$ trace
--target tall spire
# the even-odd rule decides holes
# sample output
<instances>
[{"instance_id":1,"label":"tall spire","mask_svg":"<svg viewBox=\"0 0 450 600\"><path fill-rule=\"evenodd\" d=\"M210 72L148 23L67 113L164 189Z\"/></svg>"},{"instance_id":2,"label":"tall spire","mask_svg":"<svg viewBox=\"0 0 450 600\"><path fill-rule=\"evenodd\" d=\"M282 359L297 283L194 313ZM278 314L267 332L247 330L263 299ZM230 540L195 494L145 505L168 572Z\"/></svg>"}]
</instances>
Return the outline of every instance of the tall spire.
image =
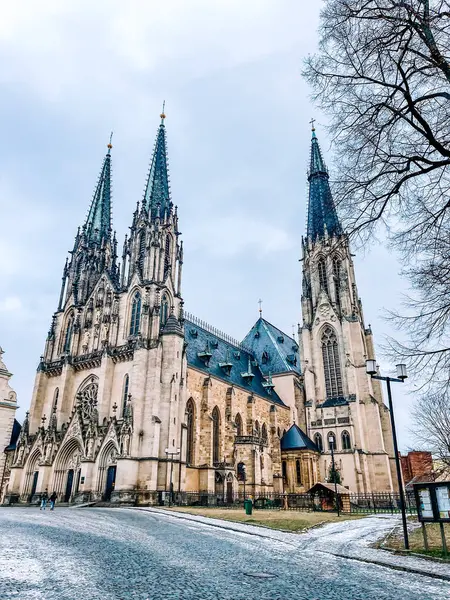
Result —
<instances>
[{"instance_id":1,"label":"tall spire","mask_svg":"<svg viewBox=\"0 0 450 600\"><path fill-rule=\"evenodd\" d=\"M164 122L166 116L164 112L164 102L161 116L161 122L158 129L151 163L146 185L143 202L143 209L148 212L150 217L154 218L158 212L158 217L163 217L166 210L170 208L170 201L169 182L167 160L166 134Z\"/></svg>"},{"instance_id":2,"label":"tall spire","mask_svg":"<svg viewBox=\"0 0 450 600\"><path fill-rule=\"evenodd\" d=\"M104 241L110 238L111 228L111 153L112 143L111 145L112 133L111 135L107 153L105 157L100 175L94 194L86 222L85 227L87 240L93 242L100 244Z\"/></svg>"},{"instance_id":3,"label":"tall spire","mask_svg":"<svg viewBox=\"0 0 450 600\"><path fill-rule=\"evenodd\" d=\"M312 132L311 149L310 166L308 174L309 190L308 220L307 227L307 236L311 239L322 238L326 231L329 236L338 235L342 235L342 230L332 196L329 181L328 171L322 156L314 126L314 122L312 119Z\"/></svg>"}]
</instances>

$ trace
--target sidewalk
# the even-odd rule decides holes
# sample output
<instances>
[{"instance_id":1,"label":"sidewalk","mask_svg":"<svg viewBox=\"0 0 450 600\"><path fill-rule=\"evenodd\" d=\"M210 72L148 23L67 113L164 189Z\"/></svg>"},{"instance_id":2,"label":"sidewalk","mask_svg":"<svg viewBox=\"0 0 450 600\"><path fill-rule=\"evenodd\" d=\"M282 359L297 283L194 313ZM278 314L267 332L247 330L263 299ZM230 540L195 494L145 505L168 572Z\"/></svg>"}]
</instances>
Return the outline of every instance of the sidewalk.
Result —
<instances>
[{"instance_id":1,"label":"sidewalk","mask_svg":"<svg viewBox=\"0 0 450 600\"><path fill-rule=\"evenodd\" d=\"M177 519L248 535L254 535L286 544L303 551L307 550L315 553L320 552L338 557L377 565L388 568L445 580L450 582L450 565L419 558L414 556L405 556L393 554L370 546L385 536L399 523L399 517L385 516L371 516L359 520L328 524L301 534L295 533L287 533L260 526L255 526L183 513L179 513L159 508L134 507L129 509L145 511L160 515L168 519Z\"/></svg>"}]
</instances>

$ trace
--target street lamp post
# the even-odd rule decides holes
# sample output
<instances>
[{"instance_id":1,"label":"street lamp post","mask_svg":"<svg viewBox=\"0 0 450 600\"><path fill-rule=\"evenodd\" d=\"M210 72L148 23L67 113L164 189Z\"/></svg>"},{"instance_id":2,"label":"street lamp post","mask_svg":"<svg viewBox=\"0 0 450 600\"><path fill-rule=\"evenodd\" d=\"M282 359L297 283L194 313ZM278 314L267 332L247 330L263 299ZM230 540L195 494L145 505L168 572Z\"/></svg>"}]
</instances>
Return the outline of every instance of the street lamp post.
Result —
<instances>
[{"instance_id":1,"label":"street lamp post","mask_svg":"<svg viewBox=\"0 0 450 600\"><path fill-rule=\"evenodd\" d=\"M335 489L335 497L337 513L337 516L340 516L340 510L339 499L337 489L337 482L335 465L334 452L334 447L335 437L331 432L328 438L329 447L331 451L332 465L332 471Z\"/></svg>"},{"instance_id":2,"label":"street lamp post","mask_svg":"<svg viewBox=\"0 0 450 600\"><path fill-rule=\"evenodd\" d=\"M409 543L407 525L405 500L399 455L398 449L395 423L391 389L391 382L398 382L403 383L407 377L406 364L396 364L397 374L397 378L389 377L383 377L377 374L376 360L366 360L366 371L372 378L377 380L386 381L387 386L389 406L391 423L394 449L398 484L399 491L400 505L402 517L404 544L405 549L409 549Z\"/></svg>"},{"instance_id":3,"label":"street lamp post","mask_svg":"<svg viewBox=\"0 0 450 600\"><path fill-rule=\"evenodd\" d=\"M170 456L171 466L170 473L169 494L169 507L171 506L172 498L172 488L173 466L173 457L179 454L180 454L180 449L172 449L166 448L165 451L165 455Z\"/></svg>"}]
</instances>

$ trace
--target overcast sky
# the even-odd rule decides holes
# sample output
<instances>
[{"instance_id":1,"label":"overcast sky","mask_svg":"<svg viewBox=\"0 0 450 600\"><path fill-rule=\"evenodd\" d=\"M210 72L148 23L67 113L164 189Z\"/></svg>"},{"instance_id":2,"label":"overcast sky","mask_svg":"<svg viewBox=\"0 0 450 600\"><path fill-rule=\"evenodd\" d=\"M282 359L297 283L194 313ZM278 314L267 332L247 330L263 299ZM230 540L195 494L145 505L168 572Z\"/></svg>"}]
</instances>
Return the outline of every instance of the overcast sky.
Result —
<instances>
[{"instance_id":1,"label":"overcast sky","mask_svg":"<svg viewBox=\"0 0 450 600\"><path fill-rule=\"evenodd\" d=\"M19 0L3 3L0 24L0 339L19 399L18 417L21 421L30 403L35 372L58 297L63 266L78 226L84 222L111 130L113 130L113 226L117 230L121 246L137 201L141 199L162 103L165 99L172 200L178 205L185 250L183 293L187 310L241 340L258 317L258 299L262 297L264 316L289 334L300 319L300 239L305 230L307 194L306 170L309 156L311 117L315 115L317 132L327 163L332 167L332 154L323 129L326 119L311 105L308 88L300 76L303 58L316 49L320 0L304 3L297 0L130 0L126 2L114 0ZM383 309L396 307L407 284L399 278L396 258L380 245L357 251L356 274L367 323L372 324L376 342L381 343L390 326L383 320ZM408 411L411 404L406 388L394 390L401 448L410 446ZM390 367L378 356L383 369Z\"/></svg>"}]
</instances>

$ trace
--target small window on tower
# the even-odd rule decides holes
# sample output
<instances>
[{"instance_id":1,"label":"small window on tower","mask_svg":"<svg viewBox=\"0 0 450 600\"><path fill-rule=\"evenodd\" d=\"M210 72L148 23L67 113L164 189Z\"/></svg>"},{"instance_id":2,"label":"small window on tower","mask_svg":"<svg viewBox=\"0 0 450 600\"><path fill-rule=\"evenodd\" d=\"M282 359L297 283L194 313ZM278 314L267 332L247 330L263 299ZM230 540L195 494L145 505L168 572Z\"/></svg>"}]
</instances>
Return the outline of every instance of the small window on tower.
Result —
<instances>
[{"instance_id":1,"label":"small window on tower","mask_svg":"<svg viewBox=\"0 0 450 600\"><path fill-rule=\"evenodd\" d=\"M324 259L320 259L318 263L318 271L319 277L320 289L326 291L324 292L328 293L328 287L326 269L326 265Z\"/></svg>"}]
</instances>

